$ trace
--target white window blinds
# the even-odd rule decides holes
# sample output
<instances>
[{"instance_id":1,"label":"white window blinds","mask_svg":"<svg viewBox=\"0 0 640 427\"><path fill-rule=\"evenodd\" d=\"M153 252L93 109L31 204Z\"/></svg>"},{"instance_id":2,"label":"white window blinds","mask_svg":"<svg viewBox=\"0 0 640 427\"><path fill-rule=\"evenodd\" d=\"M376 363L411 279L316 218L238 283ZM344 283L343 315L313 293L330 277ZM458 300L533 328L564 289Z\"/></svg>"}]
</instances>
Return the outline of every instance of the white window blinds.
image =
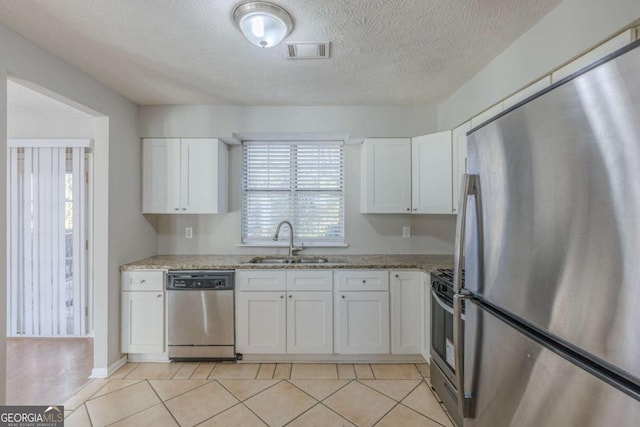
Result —
<instances>
[{"instance_id":1,"label":"white window blinds","mask_svg":"<svg viewBox=\"0 0 640 427\"><path fill-rule=\"evenodd\" d=\"M242 224L242 241L247 244L258 243L271 244L273 234L278 223L283 220L288 220L293 224L296 245L311 246L321 244L344 244L344 148L342 143L332 142L272 143L244 142L243 147ZM287 240L289 231L288 227L282 229L280 240Z\"/></svg>"},{"instance_id":2,"label":"white window blinds","mask_svg":"<svg viewBox=\"0 0 640 427\"><path fill-rule=\"evenodd\" d=\"M7 336L46 336L87 335L85 311L87 305L85 259L85 213L86 193L84 147L9 147L7 161L8 197L8 313Z\"/></svg>"}]
</instances>

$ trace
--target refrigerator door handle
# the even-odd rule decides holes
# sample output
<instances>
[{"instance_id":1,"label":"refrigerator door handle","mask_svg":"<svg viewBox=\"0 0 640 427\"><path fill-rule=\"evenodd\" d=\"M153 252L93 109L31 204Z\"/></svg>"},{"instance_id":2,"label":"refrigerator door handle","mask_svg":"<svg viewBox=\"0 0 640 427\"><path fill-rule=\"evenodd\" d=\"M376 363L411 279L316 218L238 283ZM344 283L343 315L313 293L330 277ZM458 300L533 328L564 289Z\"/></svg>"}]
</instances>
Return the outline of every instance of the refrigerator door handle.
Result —
<instances>
[{"instance_id":1,"label":"refrigerator door handle","mask_svg":"<svg viewBox=\"0 0 640 427\"><path fill-rule=\"evenodd\" d=\"M471 393L465 393L464 350L464 339L462 307L462 301L471 298L471 293L462 287L462 271L464 267L467 210L469 198L475 195L476 215L480 215L481 210L479 186L479 175L465 174L460 195L456 233L456 246L454 264L454 281L453 318L454 336L456 387L459 412L463 418L473 418L473 397ZM480 218L477 218L479 229L480 225ZM477 238L481 239L480 231Z\"/></svg>"},{"instance_id":2,"label":"refrigerator door handle","mask_svg":"<svg viewBox=\"0 0 640 427\"><path fill-rule=\"evenodd\" d=\"M468 290L462 289L460 293L455 294L453 300L453 309L454 313L453 318L454 345L455 353L455 365L456 385L458 408L459 412L463 418L473 418L473 394L465 392L464 357L464 334L462 320L462 303L464 299L470 301L472 297Z\"/></svg>"},{"instance_id":3,"label":"refrigerator door handle","mask_svg":"<svg viewBox=\"0 0 640 427\"><path fill-rule=\"evenodd\" d=\"M463 177L462 187L460 193L456 231L454 262L454 293L460 293L462 286L461 272L464 266L465 242L467 209L469 196L478 196L478 175L464 174Z\"/></svg>"}]
</instances>

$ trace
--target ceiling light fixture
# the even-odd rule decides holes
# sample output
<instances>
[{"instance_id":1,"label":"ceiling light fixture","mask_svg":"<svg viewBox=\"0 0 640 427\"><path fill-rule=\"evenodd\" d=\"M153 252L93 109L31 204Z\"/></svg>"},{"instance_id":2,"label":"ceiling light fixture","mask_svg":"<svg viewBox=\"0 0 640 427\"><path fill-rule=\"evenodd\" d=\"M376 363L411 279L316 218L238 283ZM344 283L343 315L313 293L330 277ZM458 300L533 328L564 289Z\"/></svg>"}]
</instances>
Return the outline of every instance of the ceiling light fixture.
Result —
<instances>
[{"instance_id":1,"label":"ceiling light fixture","mask_svg":"<svg viewBox=\"0 0 640 427\"><path fill-rule=\"evenodd\" d=\"M246 38L253 44L260 47L272 47L280 43L293 29L293 20L287 11L281 7L271 3L262 1L254 1L238 5L233 12L233 19Z\"/></svg>"}]
</instances>

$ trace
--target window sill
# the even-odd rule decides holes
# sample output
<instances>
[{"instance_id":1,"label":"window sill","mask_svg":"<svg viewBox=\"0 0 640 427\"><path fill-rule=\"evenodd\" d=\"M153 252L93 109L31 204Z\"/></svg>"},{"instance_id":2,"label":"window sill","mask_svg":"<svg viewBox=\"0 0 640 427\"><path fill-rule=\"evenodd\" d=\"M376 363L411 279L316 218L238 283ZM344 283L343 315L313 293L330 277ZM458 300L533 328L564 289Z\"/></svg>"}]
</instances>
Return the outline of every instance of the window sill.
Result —
<instances>
[{"instance_id":1,"label":"window sill","mask_svg":"<svg viewBox=\"0 0 640 427\"><path fill-rule=\"evenodd\" d=\"M315 243L313 244L303 244L302 247L305 248L345 248L350 246L345 243ZM237 245L237 247L254 247L277 248L288 248L289 246L288 244L284 245L279 244L259 243L242 243ZM297 244L293 246L299 247Z\"/></svg>"}]
</instances>

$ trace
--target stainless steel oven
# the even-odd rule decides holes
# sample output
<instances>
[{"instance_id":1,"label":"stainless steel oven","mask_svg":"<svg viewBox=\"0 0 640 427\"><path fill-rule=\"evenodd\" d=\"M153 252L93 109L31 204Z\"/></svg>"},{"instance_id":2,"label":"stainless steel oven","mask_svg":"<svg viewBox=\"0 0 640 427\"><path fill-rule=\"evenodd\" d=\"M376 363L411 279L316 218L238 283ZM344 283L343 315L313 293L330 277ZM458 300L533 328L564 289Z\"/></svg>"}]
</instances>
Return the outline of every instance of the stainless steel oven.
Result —
<instances>
[{"instance_id":1,"label":"stainless steel oven","mask_svg":"<svg viewBox=\"0 0 640 427\"><path fill-rule=\"evenodd\" d=\"M462 418L458 412L455 373L455 351L453 335L453 271L444 269L431 274L431 359L430 363L431 369L431 382L434 390L443 403L458 426L462 426Z\"/></svg>"}]
</instances>

